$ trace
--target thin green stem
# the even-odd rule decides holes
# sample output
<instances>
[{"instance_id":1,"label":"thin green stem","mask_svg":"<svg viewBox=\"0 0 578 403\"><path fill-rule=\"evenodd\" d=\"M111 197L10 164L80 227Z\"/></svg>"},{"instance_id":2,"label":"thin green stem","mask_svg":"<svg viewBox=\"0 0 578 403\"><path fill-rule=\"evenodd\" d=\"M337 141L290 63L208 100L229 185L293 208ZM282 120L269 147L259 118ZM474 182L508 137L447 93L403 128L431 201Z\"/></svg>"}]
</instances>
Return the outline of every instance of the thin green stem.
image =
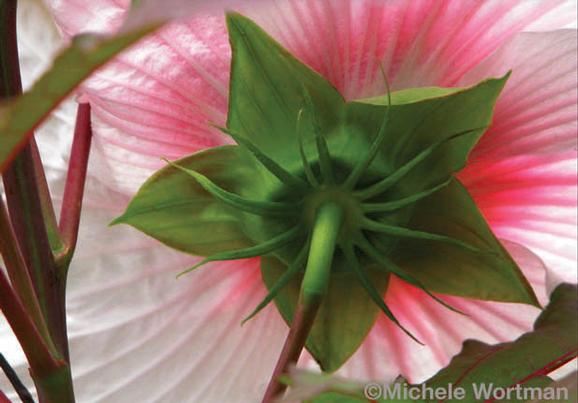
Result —
<instances>
[{"instance_id":1,"label":"thin green stem","mask_svg":"<svg viewBox=\"0 0 578 403\"><path fill-rule=\"evenodd\" d=\"M296 363L304 347L320 306L327 291L335 248L344 217L341 207L329 201L318 208L312 234L307 263L298 301L289 332L271 379L262 402L267 403L271 402L284 391L285 386L279 382L279 377L287 372L290 366Z\"/></svg>"}]
</instances>

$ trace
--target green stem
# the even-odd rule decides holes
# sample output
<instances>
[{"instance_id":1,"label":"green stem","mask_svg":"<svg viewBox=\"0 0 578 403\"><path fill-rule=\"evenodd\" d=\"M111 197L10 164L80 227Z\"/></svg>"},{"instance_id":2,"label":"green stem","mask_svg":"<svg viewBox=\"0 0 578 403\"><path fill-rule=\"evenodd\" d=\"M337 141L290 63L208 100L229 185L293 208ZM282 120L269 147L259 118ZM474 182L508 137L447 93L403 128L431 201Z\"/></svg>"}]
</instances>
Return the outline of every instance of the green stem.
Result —
<instances>
[{"instance_id":1,"label":"green stem","mask_svg":"<svg viewBox=\"0 0 578 403\"><path fill-rule=\"evenodd\" d=\"M329 202L320 206L316 213L308 259L297 306L288 335L262 402L267 403L271 402L284 391L285 386L279 382L279 377L287 373L290 366L296 364L303 349L314 322L316 315L328 289L334 252L343 220L343 210L335 203Z\"/></svg>"}]
</instances>

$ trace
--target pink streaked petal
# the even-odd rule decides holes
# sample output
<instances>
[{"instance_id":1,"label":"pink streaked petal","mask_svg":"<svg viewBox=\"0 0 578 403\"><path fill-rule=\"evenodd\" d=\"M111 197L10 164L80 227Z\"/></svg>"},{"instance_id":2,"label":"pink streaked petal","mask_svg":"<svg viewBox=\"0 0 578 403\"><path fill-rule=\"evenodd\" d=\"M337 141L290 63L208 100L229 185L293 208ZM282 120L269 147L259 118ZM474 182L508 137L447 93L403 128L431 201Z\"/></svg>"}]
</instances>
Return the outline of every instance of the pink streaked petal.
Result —
<instances>
[{"instance_id":1,"label":"pink streaked petal","mask_svg":"<svg viewBox=\"0 0 578 403\"><path fill-rule=\"evenodd\" d=\"M394 88L437 85L448 86L454 85L460 77L486 58L503 43L532 23L539 21L546 15L559 15L557 10L564 6L564 1L544 2L510 1L439 1L425 0L406 2L371 0L354 2L344 1L276 1L274 9L248 10L248 15L252 17L296 55L327 78L348 98L356 98L383 93L384 87L379 70L379 63L383 65Z\"/></svg>"},{"instance_id":2,"label":"pink streaked petal","mask_svg":"<svg viewBox=\"0 0 578 403\"><path fill-rule=\"evenodd\" d=\"M430 377L449 362L452 356L459 352L464 340L474 338L487 343L493 343L510 341L531 329L534 321L540 311L536 308L527 305L498 303L439 295L447 302L467 314L466 316L450 311L434 301L422 291L394 277L391 282L385 300L401 322L426 345L420 346L408 337L390 321L382 315L359 350L341 370L341 374L363 379L373 379L392 381L400 374L412 382L420 382ZM505 246L522 268L542 303L547 301L545 282L545 269L540 259L522 246L503 240Z\"/></svg>"},{"instance_id":3,"label":"pink streaked petal","mask_svg":"<svg viewBox=\"0 0 578 403\"><path fill-rule=\"evenodd\" d=\"M372 95L383 91L384 84L377 67L382 62L395 88L419 85L450 85L501 45L529 24L555 12L561 2L493 1L484 2L456 0L440 2L431 0L404 2L368 0L354 2L339 0L316 1L306 0L287 0L259 3L227 2L254 19L292 52L331 81L349 98ZM162 156L168 146L171 150L170 156L179 156L228 141L208 126L211 122L223 124L226 116L230 51L222 10L197 16L186 23L173 24L143 41L98 72L84 87L87 98L94 106L93 110L103 124L119 130L119 136L102 136L99 130L94 131L103 143L115 141L110 150L120 151L122 156L110 154L113 159L125 159L127 154L140 153L151 156L146 166L156 165L152 160ZM65 2L82 15L81 19L98 18L97 27L106 25L90 6L80 6L77 0L52 3L59 17ZM101 2L103 17L127 4ZM130 138L123 147L123 136Z\"/></svg>"},{"instance_id":4,"label":"pink streaked petal","mask_svg":"<svg viewBox=\"0 0 578 403\"><path fill-rule=\"evenodd\" d=\"M494 231L500 237L512 240L529 248L543 260L558 281L576 282L576 271L577 251L576 246L577 200L577 168L576 151L567 151L562 153L552 153L529 155L520 155L494 160L487 158L471 162L460 174L460 178L466 186Z\"/></svg>"},{"instance_id":5,"label":"pink streaked petal","mask_svg":"<svg viewBox=\"0 0 578 403\"><path fill-rule=\"evenodd\" d=\"M493 124L477 146L472 155L473 160L487 158L502 158L516 154L562 152L576 148L578 86L577 67L577 39L575 30L558 30L560 31L533 33L522 33L504 45L494 54L469 73L459 84L464 85L474 83L485 77L502 75L512 69L512 74L497 103Z\"/></svg>"}]
</instances>

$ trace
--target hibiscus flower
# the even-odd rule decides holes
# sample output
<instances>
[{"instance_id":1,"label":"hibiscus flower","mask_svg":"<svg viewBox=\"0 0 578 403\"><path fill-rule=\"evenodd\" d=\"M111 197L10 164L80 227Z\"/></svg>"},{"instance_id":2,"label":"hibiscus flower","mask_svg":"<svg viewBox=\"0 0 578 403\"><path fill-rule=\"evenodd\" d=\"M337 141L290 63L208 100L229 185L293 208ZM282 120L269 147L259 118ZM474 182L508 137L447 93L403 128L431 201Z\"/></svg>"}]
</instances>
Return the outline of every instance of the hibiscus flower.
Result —
<instances>
[{"instance_id":1,"label":"hibiscus flower","mask_svg":"<svg viewBox=\"0 0 578 403\"><path fill-rule=\"evenodd\" d=\"M175 159L202 149L231 142L209 123L224 124L226 120L230 51L222 10L168 26L118 57L83 86L82 93L92 105L95 140L78 251L71 272L68 305L73 373L79 401L258 401L269 378L288 329L273 305L242 327L238 324L267 294L259 272L259 259L214 264L175 281L173 274L195 262L126 227L105 228L111 219L119 215L143 180L162 165L161 156ZM567 25L575 3L511 1L324 1L293 1L265 2L239 8L300 59L328 79L348 100L378 95L385 91L379 68L382 64L394 90L423 86L464 86L513 70L496 106L493 123L471 154L468 164L459 176L495 232L523 270L542 303L546 298L544 262L555 281L575 281L576 166L576 30L549 30ZM469 315L463 316L433 304L424 292L399 280L392 280L384 298L399 320L427 345L416 344L386 318L379 318L363 345L341 370L343 375L390 380L401 374L413 382L422 381L448 362L467 337L489 342L509 340L530 328L539 310L530 306L445 297L446 301ZM87 30L111 31L118 27L130 1L48 1L65 37ZM63 177L56 160L51 181L57 195Z\"/></svg>"}]
</instances>

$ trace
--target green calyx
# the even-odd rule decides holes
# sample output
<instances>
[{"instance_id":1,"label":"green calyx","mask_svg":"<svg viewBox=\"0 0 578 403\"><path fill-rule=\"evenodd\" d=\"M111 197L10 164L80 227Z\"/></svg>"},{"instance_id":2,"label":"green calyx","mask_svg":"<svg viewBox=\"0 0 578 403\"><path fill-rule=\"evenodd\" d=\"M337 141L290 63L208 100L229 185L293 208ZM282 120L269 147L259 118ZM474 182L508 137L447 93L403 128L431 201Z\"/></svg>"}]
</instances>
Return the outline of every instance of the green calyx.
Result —
<instances>
[{"instance_id":1,"label":"green calyx","mask_svg":"<svg viewBox=\"0 0 578 403\"><path fill-rule=\"evenodd\" d=\"M261 257L261 272L269 293L245 320L249 320L273 300L285 320L290 324L297 304L304 295L322 298L321 304L306 346L326 371L338 369L360 345L381 312L417 341L384 299L392 275L423 291L431 300L455 311L437 293L496 301L537 304L535 296L514 261L496 239L472 199L454 175L466 164L469 153L490 123L494 104L508 77L487 80L469 88L428 88L389 92L381 97L347 102L326 80L296 59L251 21L237 14L229 14L227 20L233 53L227 128L219 128L237 144L211 149L174 161L151 177L142 187L123 214L114 223L128 223L172 247L190 254L207 257L187 272L212 261Z\"/></svg>"}]
</instances>

